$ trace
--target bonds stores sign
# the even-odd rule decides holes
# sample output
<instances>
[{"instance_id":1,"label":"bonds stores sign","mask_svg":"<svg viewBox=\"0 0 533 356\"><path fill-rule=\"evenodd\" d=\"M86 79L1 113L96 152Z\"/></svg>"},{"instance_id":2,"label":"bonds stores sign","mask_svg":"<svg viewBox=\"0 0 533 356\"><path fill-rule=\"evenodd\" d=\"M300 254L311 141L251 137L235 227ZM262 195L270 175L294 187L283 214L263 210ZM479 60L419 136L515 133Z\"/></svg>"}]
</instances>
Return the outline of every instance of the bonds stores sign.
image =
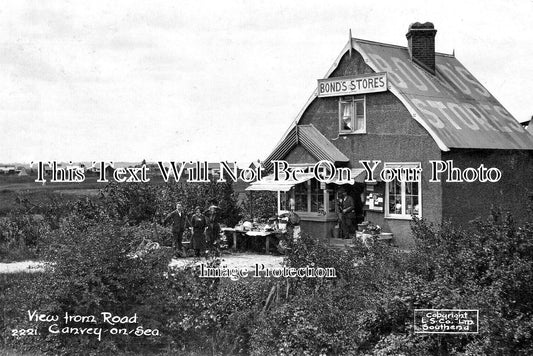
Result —
<instances>
[{"instance_id":1,"label":"bonds stores sign","mask_svg":"<svg viewBox=\"0 0 533 356\"><path fill-rule=\"evenodd\" d=\"M318 97L327 97L349 95L364 94L369 93L382 92L387 90L387 76L385 72L379 73L365 75L332 78L324 79L318 79Z\"/></svg>"}]
</instances>

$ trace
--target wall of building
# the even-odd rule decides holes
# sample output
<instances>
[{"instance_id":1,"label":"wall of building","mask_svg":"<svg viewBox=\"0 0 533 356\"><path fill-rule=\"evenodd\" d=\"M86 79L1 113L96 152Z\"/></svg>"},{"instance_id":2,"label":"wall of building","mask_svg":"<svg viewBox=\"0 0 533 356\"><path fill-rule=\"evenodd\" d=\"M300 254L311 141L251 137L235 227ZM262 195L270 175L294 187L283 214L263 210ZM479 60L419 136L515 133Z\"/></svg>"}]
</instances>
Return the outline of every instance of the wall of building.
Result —
<instances>
[{"instance_id":1,"label":"wall of building","mask_svg":"<svg viewBox=\"0 0 533 356\"><path fill-rule=\"evenodd\" d=\"M300 224L302 233L310 235L315 238L332 238L334 233L333 230L336 224L336 221L328 220L320 221L306 220L302 219Z\"/></svg>"},{"instance_id":2,"label":"wall of building","mask_svg":"<svg viewBox=\"0 0 533 356\"><path fill-rule=\"evenodd\" d=\"M284 159L286 161L290 164L305 163L316 163L317 159L312 156L307 150L300 145L298 145L294 147Z\"/></svg>"},{"instance_id":3,"label":"wall of building","mask_svg":"<svg viewBox=\"0 0 533 356\"><path fill-rule=\"evenodd\" d=\"M478 218L485 218L489 216L491 208L501 208L512 213L514 219L520 222L531 221L532 217L527 205L533 203L533 151L501 150L474 150L454 149L449 152L442 152L443 160L453 160L454 167L465 168L469 167L478 168L482 163L486 168L495 167L502 171L502 179L496 183L487 182L483 183L442 183L443 218L460 224L467 225L469 221Z\"/></svg>"},{"instance_id":4,"label":"wall of building","mask_svg":"<svg viewBox=\"0 0 533 356\"><path fill-rule=\"evenodd\" d=\"M384 162L420 162L423 168L422 181L422 209L423 217L435 223L440 223L442 214L441 199L442 191L439 183L428 183L430 171L429 160L436 160L441 159L441 152L433 140L422 126L413 119L408 111L394 94L388 92L366 94L366 134L357 134L339 135L339 97L323 98L316 98L307 109L300 120L300 124L312 124L341 151L350 158L349 167L361 167L358 160L380 160ZM384 231L393 232L395 236L395 242L401 246L408 246L412 240L410 236L410 221L385 219L383 213L368 213L367 219L383 227ZM332 73L331 77L335 77L370 73L374 72L357 52L353 51L351 59L347 53L342 58L337 69ZM291 160L299 154L289 154ZM378 170L382 168L381 164Z\"/></svg>"}]
</instances>

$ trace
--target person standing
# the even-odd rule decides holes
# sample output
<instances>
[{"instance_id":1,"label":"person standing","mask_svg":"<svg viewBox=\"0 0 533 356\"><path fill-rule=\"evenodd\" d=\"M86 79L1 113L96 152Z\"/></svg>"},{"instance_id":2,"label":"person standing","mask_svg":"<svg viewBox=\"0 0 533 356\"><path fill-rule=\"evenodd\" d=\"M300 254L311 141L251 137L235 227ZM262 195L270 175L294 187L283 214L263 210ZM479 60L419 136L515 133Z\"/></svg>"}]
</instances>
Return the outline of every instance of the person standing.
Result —
<instances>
[{"instance_id":1,"label":"person standing","mask_svg":"<svg viewBox=\"0 0 533 356\"><path fill-rule=\"evenodd\" d=\"M191 218L191 225L193 229L192 238L192 246L195 252L195 257L200 257L201 251L205 251L206 247L205 229L207 226L207 221L204 215L203 215L199 206L196 206L194 215Z\"/></svg>"},{"instance_id":2,"label":"person standing","mask_svg":"<svg viewBox=\"0 0 533 356\"><path fill-rule=\"evenodd\" d=\"M164 220L164 224L171 222L172 226L172 234L173 236L172 247L177 253L181 255L183 253L186 257L186 253L183 248L182 241L183 234L187 225L188 221L187 217L183 210L182 204L178 202L175 210L168 214Z\"/></svg>"},{"instance_id":3,"label":"person standing","mask_svg":"<svg viewBox=\"0 0 533 356\"><path fill-rule=\"evenodd\" d=\"M206 217L207 225L206 234L208 246L209 249L214 249L216 241L219 237L220 231L218 208L216 205L211 205L206 212Z\"/></svg>"},{"instance_id":4,"label":"person standing","mask_svg":"<svg viewBox=\"0 0 533 356\"><path fill-rule=\"evenodd\" d=\"M354 227L354 222L355 214L354 210L355 208L353 198L347 194L345 190L341 189L339 192L340 195L339 208L341 216L341 230L342 238L346 239L350 237L349 235L353 234L354 230L353 225Z\"/></svg>"},{"instance_id":5,"label":"person standing","mask_svg":"<svg viewBox=\"0 0 533 356\"><path fill-rule=\"evenodd\" d=\"M297 240L300 236L301 231L300 226L300 222L301 218L295 211L295 200L292 198L290 198L289 203L289 212L279 215L280 218L286 219L286 226L287 236L293 239L293 240Z\"/></svg>"},{"instance_id":6,"label":"person standing","mask_svg":"<svg viewBox=\"0 0 533 356\"><path fill-rule=\"evenodd\" d=\"M366 194L363 190L359 195L357 199L355 199L354 204L355 208L354 209L355 220L353 225L355 231L358 224L362 223L365 219L365 212L364 208L366 203Z\"/></svg>"}]
</instances>

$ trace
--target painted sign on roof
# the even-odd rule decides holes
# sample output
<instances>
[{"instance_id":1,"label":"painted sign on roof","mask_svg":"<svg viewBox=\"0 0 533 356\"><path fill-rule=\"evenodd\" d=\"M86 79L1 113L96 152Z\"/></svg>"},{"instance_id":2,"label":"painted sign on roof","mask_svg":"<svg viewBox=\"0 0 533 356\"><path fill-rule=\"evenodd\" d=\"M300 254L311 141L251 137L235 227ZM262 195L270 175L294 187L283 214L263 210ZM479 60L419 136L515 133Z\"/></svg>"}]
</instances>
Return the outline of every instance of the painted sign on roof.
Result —
<instances>
[{"instance_id":1,"label":"painted sign on roof","mask_svg":"<svg viewBox=\"0 0 533 356\"><path fill-rule=\"evenodd\" d=\"M441 149L452 148L533 149L533 138L469 71L453 56L436 53L436 76L432 75L411 61L407 48L355 39L352 43L365 59L371 68L377 72L387 72L391 90L406 106L411 112L413 116L434 138Z\"/></svg>"}]
</instances>

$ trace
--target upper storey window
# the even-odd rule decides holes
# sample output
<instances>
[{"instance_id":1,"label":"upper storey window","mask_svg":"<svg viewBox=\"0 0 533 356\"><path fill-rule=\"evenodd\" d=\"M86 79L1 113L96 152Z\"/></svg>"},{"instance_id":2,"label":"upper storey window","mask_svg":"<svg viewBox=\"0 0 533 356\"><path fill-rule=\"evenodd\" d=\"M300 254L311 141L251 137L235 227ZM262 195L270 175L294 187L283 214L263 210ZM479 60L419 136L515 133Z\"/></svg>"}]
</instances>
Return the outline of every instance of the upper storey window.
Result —
<instances>
[{"instance_id":1,"label":"upper storey window","mask_svg":"<svg viewBox=\"0 0 533 356\"><path fill-rule=\"evenodd\" d=\"M339 127L340 133L366 133L366 107L365 96L360 97L355 97L343 98L339 100Z\"/></svg>"}]
</instances>

